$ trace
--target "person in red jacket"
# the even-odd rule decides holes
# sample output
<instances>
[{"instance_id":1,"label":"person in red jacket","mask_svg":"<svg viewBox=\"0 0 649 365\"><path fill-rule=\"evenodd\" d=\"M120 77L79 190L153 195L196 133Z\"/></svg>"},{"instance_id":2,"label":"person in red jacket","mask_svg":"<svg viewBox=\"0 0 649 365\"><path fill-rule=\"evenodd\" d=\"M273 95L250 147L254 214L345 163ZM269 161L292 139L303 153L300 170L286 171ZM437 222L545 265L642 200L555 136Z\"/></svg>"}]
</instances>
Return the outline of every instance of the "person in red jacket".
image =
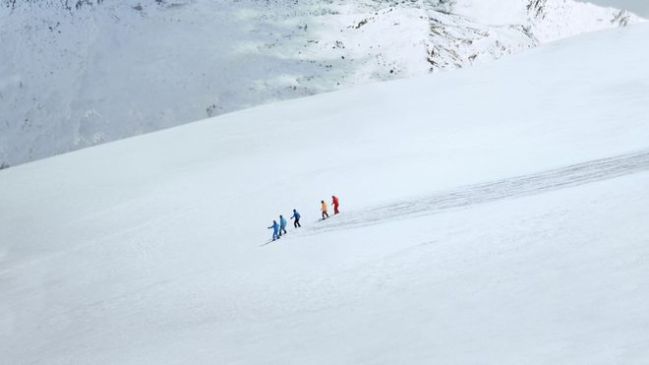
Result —
<instances>
[{"instance_id":1,"label":"person in red jacket","mask_svg":"<svg viewBox=\"0 0 649 365\"><path fill-rule=\"evenodd\" d=\"M332 204L334 208L334 214L339 214L339 198L334 195L332 195Z\"/></svg>"}]
</instances>

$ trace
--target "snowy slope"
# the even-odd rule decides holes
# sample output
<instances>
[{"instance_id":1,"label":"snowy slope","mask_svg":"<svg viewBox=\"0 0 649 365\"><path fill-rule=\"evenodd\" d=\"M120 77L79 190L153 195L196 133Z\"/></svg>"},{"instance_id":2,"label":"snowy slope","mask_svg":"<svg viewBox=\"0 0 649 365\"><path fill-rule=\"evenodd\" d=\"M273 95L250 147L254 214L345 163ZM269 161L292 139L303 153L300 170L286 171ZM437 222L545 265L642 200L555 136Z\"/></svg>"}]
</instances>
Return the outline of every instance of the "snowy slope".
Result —
<instances>
[{"instance_id":1,"label":"snowy slope","mask_svg":"<svg viewBox=\"0 0 649 365\"><path fill-rule=\"evenodd\" d=\"M615 10L564 0L416 1L401 2L393 1L210 1L64 1L53 0L14 2L3 0L4 5L13 3L14 7L0 6L0 125L0 162L12 165L80 148L177 125L268 102L310 95L376 81L407 77L489 61L550 41L584 32L619 26L640 21L636 16Z\"/></svg>"},{"instance_id":2,"label":"snowy slope","mask_svg":"<svg viewBox=\"0 0 649 365\"><path fill-rule=\"evenodd\" d=\"M496 63L416 79L377 84L254 108L140 137L128 139L0 171L0 358L7 363L174 363L339 363L642 364L649 358L649 264L649 123L649 51L637 45L649 38L649 26L640 25L559 42ZM288 214L293 207L302 210L304 228L273 244L260 247L271 235L265 227L280 213ZM334 193L341 197L343 214L323 223L316 221L319 202Z\"/></svg>"}]
</instances>

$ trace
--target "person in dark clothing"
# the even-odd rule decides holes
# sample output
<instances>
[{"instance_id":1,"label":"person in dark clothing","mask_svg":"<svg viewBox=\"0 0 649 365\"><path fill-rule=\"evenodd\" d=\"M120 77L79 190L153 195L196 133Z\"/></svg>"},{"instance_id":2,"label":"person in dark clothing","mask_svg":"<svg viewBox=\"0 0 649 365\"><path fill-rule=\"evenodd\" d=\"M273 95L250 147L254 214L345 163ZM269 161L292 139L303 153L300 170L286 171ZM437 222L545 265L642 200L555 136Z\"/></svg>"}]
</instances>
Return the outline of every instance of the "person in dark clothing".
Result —
<instances>
[{"instance_id":1,"label":"person in dark clothing","mask_svg":"<svg viewBox=\"0 0 649 365\"><path fill-rule=\"evenodd\" d=\"M300 220L301 216L299 212L296 211L296 209L293 209L293 214L290 218L290 219L294 219L294 228L299 228L301 227Z\"/></svg>"}]
</instances>

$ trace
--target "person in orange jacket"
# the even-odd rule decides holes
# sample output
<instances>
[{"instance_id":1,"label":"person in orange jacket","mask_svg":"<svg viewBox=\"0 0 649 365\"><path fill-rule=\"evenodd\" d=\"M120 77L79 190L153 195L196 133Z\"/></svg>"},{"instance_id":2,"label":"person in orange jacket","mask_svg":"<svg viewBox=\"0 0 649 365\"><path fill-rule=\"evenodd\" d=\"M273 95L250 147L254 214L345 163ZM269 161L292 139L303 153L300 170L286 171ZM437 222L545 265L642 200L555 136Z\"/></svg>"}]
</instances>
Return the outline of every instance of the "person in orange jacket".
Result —
<instances>
[{"instance_id":1,"label":"person in orange jacket","mask_svg":"<svg viewBox=\"0 0 649 365\"><path fill-rule=\"evenodd\" d=\"M332 204L334 208L334 215L339 214L339 200L337 196L333 195L332 196Z\"/></svg>"},{"instance_id":2,"label":"person in orange jacket","mask_svg":"<svg viewBox=\"0 0 649 365\"><path fill-rule=\"evenodd\" d=\"M321 208L322 218L323 220L329 217L328 212L328 208L326 203L323 199L321 202Z\"/></svg>"}]
</instances>

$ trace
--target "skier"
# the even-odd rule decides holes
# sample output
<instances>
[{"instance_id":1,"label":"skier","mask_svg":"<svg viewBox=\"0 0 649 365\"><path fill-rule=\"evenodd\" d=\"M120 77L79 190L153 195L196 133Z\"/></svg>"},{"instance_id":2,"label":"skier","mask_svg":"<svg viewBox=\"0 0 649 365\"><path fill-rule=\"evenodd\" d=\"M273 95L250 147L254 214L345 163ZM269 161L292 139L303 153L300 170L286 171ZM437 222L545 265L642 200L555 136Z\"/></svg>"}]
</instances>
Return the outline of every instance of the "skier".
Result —
<instances>
[{"instance_id":1,"label":"skier","mask_svg":"<svg viewBox=\"0 0 649 365\"><path fill-rule=\"evenodd\" d=\"M335 215L339 214L339 198L334 195L332 195L332 204L334 208L334 213Z\"/></svg>"},{"instance_id":2,"label":"skier","mask_svg":"<svg viewBox=\"0 0 649 365\"><path fill-rule=\"evenodd\" d=\"M328 208L326 203L323 199L321 202L321 204L322 220L324 220L329 217L328 212Z\"/></svg>"},{"instance_id":3,"label":"skier","mask_svg":"<svg viewBox=\"0 0 649 365\"><path fill-rule=\"evenodd\" d=\"M287 233L286 229L287 221L282 215L279 216L280 222L280 227L279 236L281 237L282 234L286 234Z\"/></svg>"},{"instance_id":4,"label":"skier","mask_svg":"<svg viewBox=\"0 0 649 365\"><path fill-rule=\"evenodd\" d=\"M274 220L273 219L273 224L267 229L273 229L273 232L272 241L274 241L280 238L280 234L279 233L280 229L280 225Z\"/></svg>"},{"instance_id":5,"label":"skier","mask_svg":"<svg viewBox=\"0 0 649 365\"><path fill-rule=\"evenodd\" d=\"M293 209L293 214L290 218L290 219L294 219L294 228L300 228L301 226L300 222L301 215L295 210L297 209Z\"/></svg>"}]
</instances>

